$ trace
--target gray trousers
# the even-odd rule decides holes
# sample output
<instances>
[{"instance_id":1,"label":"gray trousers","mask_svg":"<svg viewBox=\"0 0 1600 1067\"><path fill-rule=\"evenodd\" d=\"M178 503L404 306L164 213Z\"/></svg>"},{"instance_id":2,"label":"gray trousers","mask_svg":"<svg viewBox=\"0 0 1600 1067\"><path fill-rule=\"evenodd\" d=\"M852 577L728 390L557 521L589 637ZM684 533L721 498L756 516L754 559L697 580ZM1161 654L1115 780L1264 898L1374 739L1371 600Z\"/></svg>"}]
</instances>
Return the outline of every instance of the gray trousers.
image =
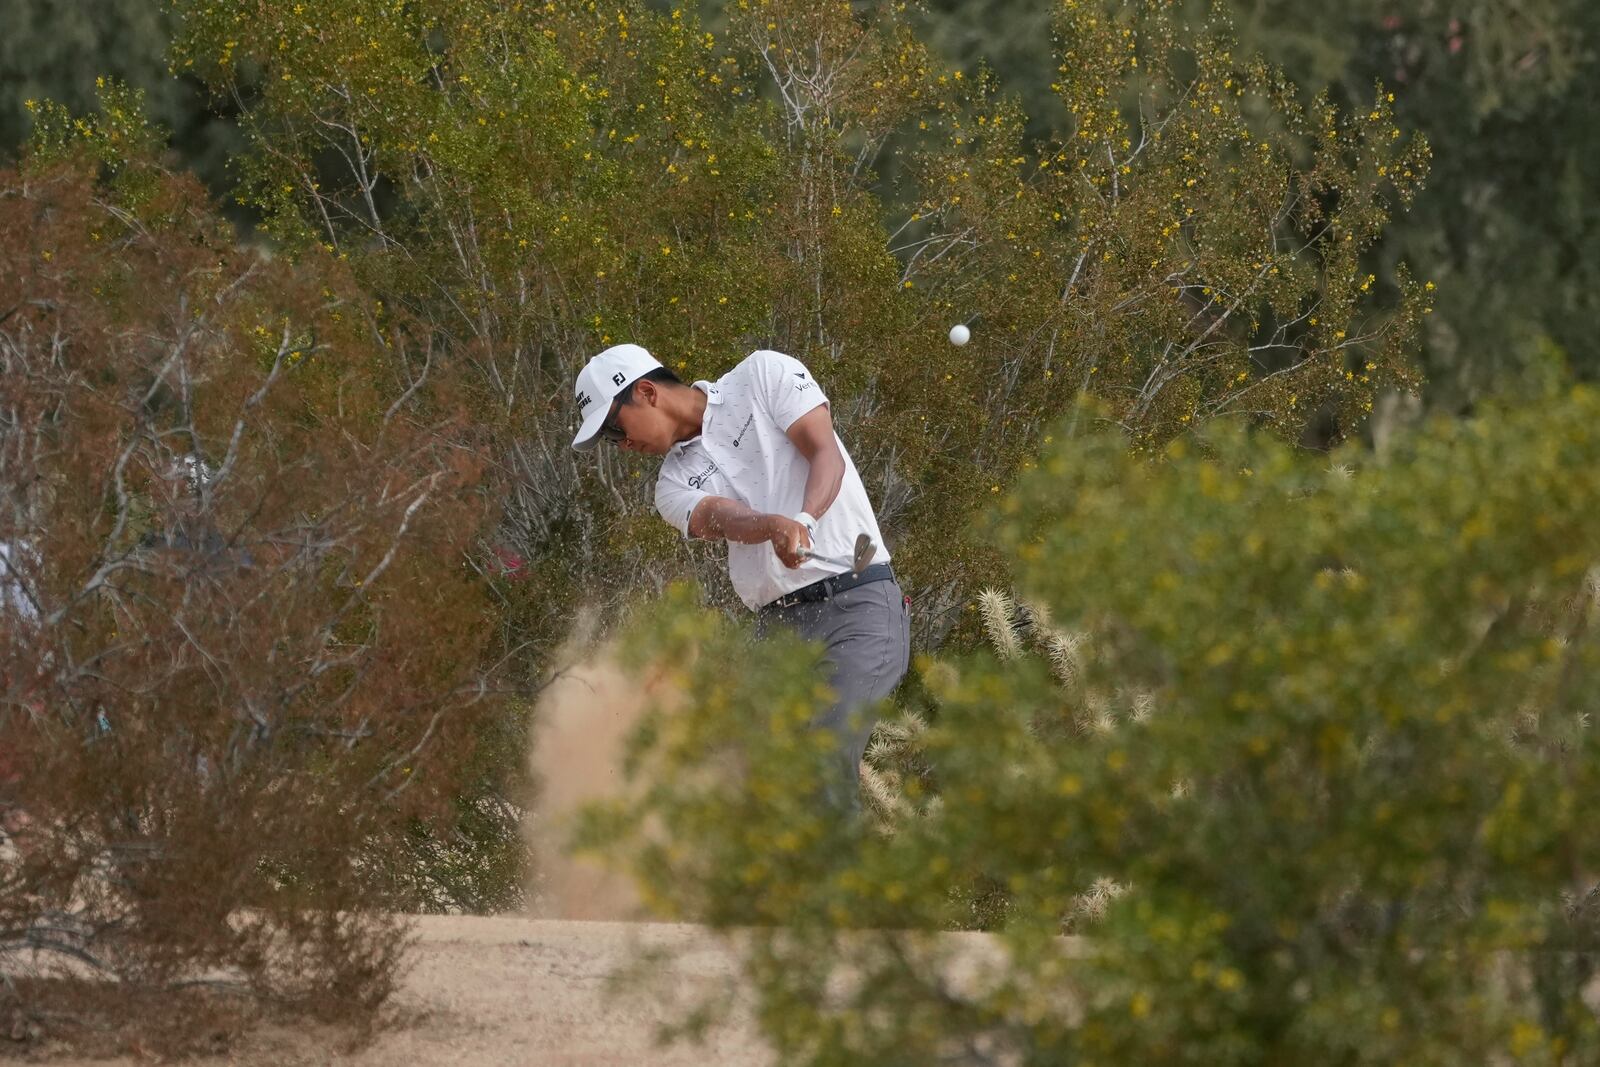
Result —
<instances>
[{"instance_id":1,"label":"gray trousers","mask_svg":"<svg viewBox=\"0 0 1600 1067\"><path fill-rule=\"evenodd\" d=\"M909 610L898 581L886 580L856 586L825 600L782 607L765 607L757 615L757 633L763 635L780 626L824 647L824 666L838 700L811 723L813 728L826 730L836 738L835 771L826 784L828 800L841 809L859 811L859 764L876 721L870 707L893 691L908 670L910 645Z\"/></svg>"}]
</instances>

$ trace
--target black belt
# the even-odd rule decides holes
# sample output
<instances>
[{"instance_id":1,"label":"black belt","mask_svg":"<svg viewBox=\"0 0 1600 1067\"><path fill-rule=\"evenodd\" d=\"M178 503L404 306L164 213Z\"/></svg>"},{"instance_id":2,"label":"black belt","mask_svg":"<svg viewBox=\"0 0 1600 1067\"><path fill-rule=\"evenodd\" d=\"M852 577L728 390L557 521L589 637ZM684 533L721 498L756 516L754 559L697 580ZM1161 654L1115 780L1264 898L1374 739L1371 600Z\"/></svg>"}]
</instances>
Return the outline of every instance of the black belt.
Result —
<instances>
[{"instance_id":1,"label":"black belt","mask_svg":"<svg viewBox=\"0 0 1600 1067\"><path fill-rule=\"evenodd\" d=\"M895 579L890 563L879 563L870 565L857 574L848 572L824 578L788 593L765 605L761 610L792 607L798 604L818 602L829 599L838 594L861 585Z\"/></svg>"}]
</instances>

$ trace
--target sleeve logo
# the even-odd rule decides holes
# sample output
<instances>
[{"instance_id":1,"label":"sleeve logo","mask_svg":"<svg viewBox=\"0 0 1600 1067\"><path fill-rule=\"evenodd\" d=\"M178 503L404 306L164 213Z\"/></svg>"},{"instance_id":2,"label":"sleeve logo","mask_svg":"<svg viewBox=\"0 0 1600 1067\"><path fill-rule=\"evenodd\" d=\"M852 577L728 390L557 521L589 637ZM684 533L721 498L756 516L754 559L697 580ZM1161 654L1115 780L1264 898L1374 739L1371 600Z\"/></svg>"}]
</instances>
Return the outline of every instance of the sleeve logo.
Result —
<instances>
[{"instance_id":1,"label":"sleeve logo","mask_svg":"<svg viewBox=\"0 0 1600 1067\"><path fill-rule=\"evenodd\" d=\"M717 465L714 461L708 460L707 465L698 473L688 478L686 483L693 489L701 489L715 472L719 471Z\"/></svg>"}]
</instances>

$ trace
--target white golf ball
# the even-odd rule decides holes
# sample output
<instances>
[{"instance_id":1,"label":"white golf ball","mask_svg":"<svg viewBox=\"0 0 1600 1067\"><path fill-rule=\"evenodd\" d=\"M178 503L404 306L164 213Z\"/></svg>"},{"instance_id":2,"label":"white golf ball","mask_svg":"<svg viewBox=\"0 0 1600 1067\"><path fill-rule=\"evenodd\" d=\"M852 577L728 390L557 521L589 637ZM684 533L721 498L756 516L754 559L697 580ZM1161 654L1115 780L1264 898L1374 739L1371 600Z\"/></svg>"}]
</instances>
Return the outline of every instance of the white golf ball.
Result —
<instances>
[{"instance_id":1,"label":"white golf ball","mask_svg":"<svg viewBox=\"0 0 1600 1067\"><path fill-rule=\"evenodd\" d=\"M958 346L963 346L970 340L970 330L965 324L957 324L951 328L949 335L949 339L952 344Z\"/></svg>"}]
</instances>

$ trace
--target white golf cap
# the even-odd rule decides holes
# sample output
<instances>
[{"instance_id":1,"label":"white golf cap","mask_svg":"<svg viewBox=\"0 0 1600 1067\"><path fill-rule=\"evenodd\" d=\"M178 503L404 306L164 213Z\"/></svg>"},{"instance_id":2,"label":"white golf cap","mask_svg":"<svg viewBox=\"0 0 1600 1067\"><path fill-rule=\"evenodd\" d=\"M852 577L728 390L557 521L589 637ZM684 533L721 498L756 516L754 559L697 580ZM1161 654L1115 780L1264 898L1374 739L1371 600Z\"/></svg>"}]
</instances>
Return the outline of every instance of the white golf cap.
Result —
<instances>
[{"instance_id":1,"label":"white golf cap","mask_svg":"<svg viewBox=\"0 0 1600 1067\"><path fill-rule=\"evenodd\" d=\"M582 451L592 449L598 442L601 425L609 413L612 400L630 384L650 371L663 366L645 348L634 344L620 344L605 350L591 358L577 377L575 389L581 424L572 444L573 449Z\"/></svg>"}]
</instances>

